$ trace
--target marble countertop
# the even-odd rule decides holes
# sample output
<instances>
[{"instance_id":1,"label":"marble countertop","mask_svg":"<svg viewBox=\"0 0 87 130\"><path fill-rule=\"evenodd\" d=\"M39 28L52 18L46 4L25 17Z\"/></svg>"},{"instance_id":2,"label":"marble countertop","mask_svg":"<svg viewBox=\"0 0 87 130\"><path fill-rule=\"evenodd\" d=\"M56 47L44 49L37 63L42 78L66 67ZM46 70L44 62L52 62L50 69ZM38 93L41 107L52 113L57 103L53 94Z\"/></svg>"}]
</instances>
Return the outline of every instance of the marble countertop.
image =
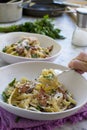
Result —
<instances>
[{"instance_id":1,"label":"marble countertop","mask_svg":"<svg viewBox=\"0 0 87 130\"><path fill-rule=\"evenodd\" d=\"M59 128L54 129L57 130L87 130L87 120L83 121L82 121L75 124L66 124Z\"/></svg>"},{"instance_id":2,"label":"marble countertop","mask_svg":"<svg viewBox=\"0 0 87 130\"><path fill-rule=\"evenodd\" d=\"M74 30L76 26L75 20L74 22L73 20L69 15L63 14L62 16L55 18L54 17L54 21L55 27L57 27L61 29L61 34L65 36L67 38L63 40L55 40L61 45L62 49L61 52L59 56L55 62L56 63L67 67L69 62L76 56L81 52L83 51L85 52L87 51L87 47L77 47L72 45L72 35ZM87 120L83 121L82 121L73 125L70 124L66 124L60 128L56 128L55 130L87 130ZM30 21L35 20L34 18L30 17L23 17L22 19L14 23L14 22L12 23L0 24L0 26L8 26L10 25L23 23L27 21ZM4 61L0 60L0 67L6 65L7 65ZM85 78L87 78L87 74L84 74ZM0 35L3 35L3 33L0 33Z\"/></svg>"}]
</instances>

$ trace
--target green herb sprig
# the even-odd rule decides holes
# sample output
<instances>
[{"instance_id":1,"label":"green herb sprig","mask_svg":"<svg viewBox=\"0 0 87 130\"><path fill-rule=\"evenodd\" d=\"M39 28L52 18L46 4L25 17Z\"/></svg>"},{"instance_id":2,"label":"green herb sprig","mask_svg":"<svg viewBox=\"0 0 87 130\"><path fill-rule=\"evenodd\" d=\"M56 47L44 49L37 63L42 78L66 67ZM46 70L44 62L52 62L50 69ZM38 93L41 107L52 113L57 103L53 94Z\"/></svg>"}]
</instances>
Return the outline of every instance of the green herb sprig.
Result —
<instances>
[{"instance_id":1,"label":"green herb sprig","mask_svg":"<svg viewBox=\"0 0 87 130\"><path fill-rule=\"evenodd\" d=\"M23 32L36 33L46 35L55 39L65 39L65 37L59 33L62 31L58 28L55 28L54 24L53 23L53 19L49 18L48 14L47 16L46 14L43 18L35 20L34 22L26 22L23 24L17 25L13 25L6 27L0 27L0 32L5 32L6 33L11 32L15 32L19 31Z\"/></svg>"}]
</instances>

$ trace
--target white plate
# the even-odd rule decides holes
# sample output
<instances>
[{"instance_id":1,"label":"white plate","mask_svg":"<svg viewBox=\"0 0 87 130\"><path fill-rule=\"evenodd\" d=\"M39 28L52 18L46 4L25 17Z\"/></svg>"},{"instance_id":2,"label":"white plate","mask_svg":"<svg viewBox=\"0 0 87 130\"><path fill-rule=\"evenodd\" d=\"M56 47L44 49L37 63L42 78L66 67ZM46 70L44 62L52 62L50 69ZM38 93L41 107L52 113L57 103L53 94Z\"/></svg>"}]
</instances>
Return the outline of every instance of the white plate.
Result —
<instances>
[{"instance_id":1,"label":"white plate","mask_svg":"<svg viewBox=\"0 0 87 130\"><path fill-rule=\"evenodd\" d=\"M57 58L58 58L59 53L60 55L61 46L53 39L47 36L39 34L32 33L18 32L11 32L13 33L8 33L1 36L0 37L0 58L1 58L8 63L15 63L25 61L53 61ZM51 56L47 58L27 58L18 56L14 56L9 54L7 54L3 52L2 51L4 47L18 41L19 39L23 37L24 36L32 36L37 37L40 42L41 47L44 47L45 48L49 46L53 45L53 48Z\"/></svg>"},{"instance_id":2,"label":"white plate","mask_svg":"<svg viewBox=\"0 0 87 130\"><path fill-rule=\"evenodd\" d=\"M69 72L65 72L58 76L60 81L64 84L67 89L72 93L77 103L76 107L73 108L62 112L52 112L54 113L48 112L39 112L31 111L19 108L8 104L3 101L1 97L0 100L0 106L2 107L8 111L17 115L23 117L31 119L42 120L51 120L63 118L69 116L73 114L83 106L87 101L87 83L86 79L79 74L74 71L67 71ZM22 63L18 63L10 65L9 65L5 67L0 68L0 94L2 94L2 93L6 87L8 83L12 81L15 78L19 80L20 78L25 77L26 77L32 80L33 79L37 78L40 73L41 73L42 69L46 68L50 68L63 70L67 69L65 67L60 65L48 62L20 62Z\"/></svg>"}]
</instances>

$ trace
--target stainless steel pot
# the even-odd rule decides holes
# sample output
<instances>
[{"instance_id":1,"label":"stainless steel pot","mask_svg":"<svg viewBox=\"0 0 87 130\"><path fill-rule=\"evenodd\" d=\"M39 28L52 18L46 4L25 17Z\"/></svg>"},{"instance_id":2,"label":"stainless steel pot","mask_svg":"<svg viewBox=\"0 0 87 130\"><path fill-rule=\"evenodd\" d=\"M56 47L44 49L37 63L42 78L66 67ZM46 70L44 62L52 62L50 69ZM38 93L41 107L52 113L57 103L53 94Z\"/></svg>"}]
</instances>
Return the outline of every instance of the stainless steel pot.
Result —
<instances>
[{"instance_id":1,"label":"stainless steel pot","mask_svg":"<svg viewBox=\"0 0 87 130\"><path fill-rule=\"evenodd\" d=\"M22 18L22 14L23 8L19 5L22 5L23 1L24 0L18 0L17 2L9 3L0 3L0 23L5 22L13 22L18 20Z\"/></svg>"}]
</instances>

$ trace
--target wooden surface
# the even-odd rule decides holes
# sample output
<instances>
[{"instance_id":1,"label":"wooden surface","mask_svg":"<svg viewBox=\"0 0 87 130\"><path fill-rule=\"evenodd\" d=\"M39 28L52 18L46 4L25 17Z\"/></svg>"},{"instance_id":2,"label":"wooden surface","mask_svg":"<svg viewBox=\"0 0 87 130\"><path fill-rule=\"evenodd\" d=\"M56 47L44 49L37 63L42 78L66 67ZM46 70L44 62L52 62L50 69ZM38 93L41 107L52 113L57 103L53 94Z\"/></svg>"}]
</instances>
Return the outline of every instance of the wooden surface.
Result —
<instances>
[{"instance_id":1,"label":"wooden surface","mask_svg":"<svg viewBox=\"0 0 87 130\"><path fill-rule=\"evenodd\" d=\"M87 0L64 0L71 3L82 4L82 5L87 4Z\"/></svg>"}]
</instances>

